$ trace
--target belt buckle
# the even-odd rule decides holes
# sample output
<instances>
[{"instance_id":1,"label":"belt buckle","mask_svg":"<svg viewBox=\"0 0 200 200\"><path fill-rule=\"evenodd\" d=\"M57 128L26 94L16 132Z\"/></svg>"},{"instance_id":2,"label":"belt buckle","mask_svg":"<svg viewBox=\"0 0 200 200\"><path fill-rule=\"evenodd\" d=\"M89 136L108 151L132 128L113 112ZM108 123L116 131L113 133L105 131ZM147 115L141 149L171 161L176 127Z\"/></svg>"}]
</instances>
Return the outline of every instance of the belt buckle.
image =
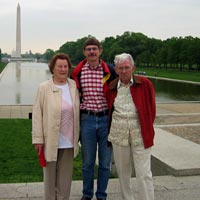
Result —
<instances>
[{"instance_id":1,"label":"belt buckle","mask_svg":"<svg viewBox=\"0 0 200 200\"><path fill-rule=\"evenodd\" d=\"M94 116L98 116L98 112L93 112Z\"/></svg>"}]
</instances>

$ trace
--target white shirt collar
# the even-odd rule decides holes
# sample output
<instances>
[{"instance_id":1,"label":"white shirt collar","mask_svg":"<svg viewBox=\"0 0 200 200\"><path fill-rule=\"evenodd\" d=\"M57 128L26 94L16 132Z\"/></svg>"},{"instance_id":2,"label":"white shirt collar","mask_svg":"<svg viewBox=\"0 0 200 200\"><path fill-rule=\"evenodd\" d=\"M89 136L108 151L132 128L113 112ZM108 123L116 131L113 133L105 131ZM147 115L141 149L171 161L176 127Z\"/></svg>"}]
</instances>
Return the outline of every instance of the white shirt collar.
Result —
<instances>
[{"instance_id":1,"label":"white shirt collar","mask_svg":"<svg viewBox=\"0 0 200 200\"><path fill-rule=\"evenodd\" d=\"M121 87L122 86L126 86L124 87L128 86L128 87L134 83L133 76L132 76L130 80L129 84L126 85L122 83L120 79L119 80L117 85L117 89Z\"/></svg>"}]
</instances>

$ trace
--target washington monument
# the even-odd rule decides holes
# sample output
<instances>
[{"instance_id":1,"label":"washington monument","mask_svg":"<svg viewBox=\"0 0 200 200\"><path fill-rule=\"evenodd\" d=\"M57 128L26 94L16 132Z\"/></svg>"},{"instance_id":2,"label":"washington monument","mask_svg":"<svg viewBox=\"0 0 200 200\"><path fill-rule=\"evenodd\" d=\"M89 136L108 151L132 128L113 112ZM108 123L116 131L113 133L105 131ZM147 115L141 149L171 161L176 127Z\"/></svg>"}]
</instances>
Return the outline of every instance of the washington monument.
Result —
<instances>
[{"instance_id":1,"label":"washington monument","mask_svg":"<svg viewBox=\"0 0 200 200\"><path fill-rule=\"evenodd\" d=\"M17 8L17 12L16 27L16 53L15 57L17 58L21 58L21 19L20 6L18 2Z\"/></svg>"}]
</instances>

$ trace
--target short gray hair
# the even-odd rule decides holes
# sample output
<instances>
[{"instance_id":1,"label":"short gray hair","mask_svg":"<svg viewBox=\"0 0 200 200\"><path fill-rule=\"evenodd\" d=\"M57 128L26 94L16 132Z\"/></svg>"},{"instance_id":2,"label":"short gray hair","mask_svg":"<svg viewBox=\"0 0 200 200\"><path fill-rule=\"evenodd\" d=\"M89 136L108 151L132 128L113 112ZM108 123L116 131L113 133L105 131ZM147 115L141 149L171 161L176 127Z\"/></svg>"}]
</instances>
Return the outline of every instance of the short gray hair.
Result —
<instances>
[{"instance_id":1,"label":"short gray hair","mask_svg":"<svg viewBox=\"0 0 200 200\"><path fill-rule=\"evenodd\" d=\"M125 61L129 60L132 66L134 66L134 61L132 56L130 55L132 54L125 53L121 53L123 54L116 55L114 61L115 66L116 66L121 63Z\"/></svg>"}]
</instances>

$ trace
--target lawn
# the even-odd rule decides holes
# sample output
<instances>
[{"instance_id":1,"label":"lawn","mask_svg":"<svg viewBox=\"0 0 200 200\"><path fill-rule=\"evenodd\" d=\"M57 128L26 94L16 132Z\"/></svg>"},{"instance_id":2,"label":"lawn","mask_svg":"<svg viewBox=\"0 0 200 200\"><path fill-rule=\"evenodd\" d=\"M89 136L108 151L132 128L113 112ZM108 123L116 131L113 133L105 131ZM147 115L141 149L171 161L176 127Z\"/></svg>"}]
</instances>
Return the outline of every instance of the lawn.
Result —
<instances>
[{"instance_id":1,"label":"lawn","mask_svg":"<svg viewBox=\"0 0 200 200\"><path fill-rule=\"evenodd\" d=\"M31 142L31 120L25 119L0 119L0 178L0 183L8 183L31 182L35 182L42 181L42 168L40 168L36 153ZM75 159L74 166L74 172L73 179L78 180L82 179L81 164L81 160L80 155Z\"/></svg>"},{"instance_id":2,"label":"lawn","mask_svg":"<svg viewBox=\"0 0 200 200\"><path fill-rule=\"evenodd\" d=\"M136 73L135 71L136 75L138 71L142 71L147 73L145 74L148 76L161 77L174 79L185 80L189 81L200 82L200 72L194 71L190 72L186 71L180 71L172 69L167 69L151 68L143 68L140 67L136 68Z\"/></svg>"},{"instance_id":3,"label":"lawn","mask_svg":"<svg viewBox=\"0 0 200 200\"><path fill-rule=\"evenodd\" d=\"M1 74L1 70L2 72L7 63L0 62L0 72Z\"/></svg>"}]
</instances>

